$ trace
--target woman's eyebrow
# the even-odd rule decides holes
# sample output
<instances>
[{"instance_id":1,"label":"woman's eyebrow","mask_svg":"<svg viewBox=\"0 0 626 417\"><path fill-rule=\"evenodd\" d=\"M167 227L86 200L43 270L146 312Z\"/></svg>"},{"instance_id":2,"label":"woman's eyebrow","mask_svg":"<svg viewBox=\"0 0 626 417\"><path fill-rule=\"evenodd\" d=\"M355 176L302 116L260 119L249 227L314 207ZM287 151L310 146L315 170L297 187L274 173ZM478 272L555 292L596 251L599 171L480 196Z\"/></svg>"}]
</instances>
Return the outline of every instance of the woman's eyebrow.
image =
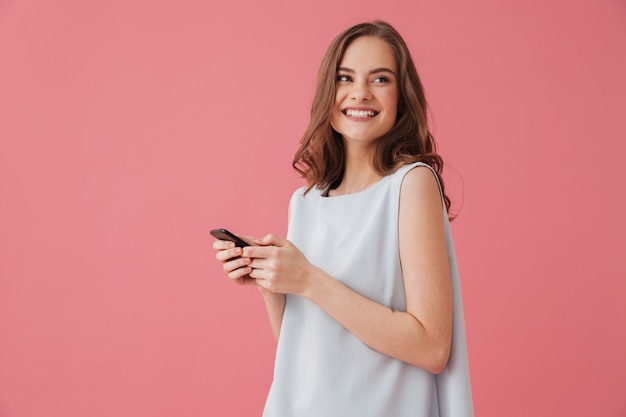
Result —
<instances>
[{"instance_id":1,"label":"woman's eyebrow","mask_svg":"<svg viewBox=\"0 0 626 417\"><path fill-rule=\"evenodd\" d=\"M369 72L370 75L376 73L384 72L389 73L395 76L396 75L394 71L390 69L385 67L380 67L382 68L376 68L370 71ZM356 72L352 69L345 67L340 67L336 69L339 73L339 71L350 73Z\"/></svg>"}]
</instances>

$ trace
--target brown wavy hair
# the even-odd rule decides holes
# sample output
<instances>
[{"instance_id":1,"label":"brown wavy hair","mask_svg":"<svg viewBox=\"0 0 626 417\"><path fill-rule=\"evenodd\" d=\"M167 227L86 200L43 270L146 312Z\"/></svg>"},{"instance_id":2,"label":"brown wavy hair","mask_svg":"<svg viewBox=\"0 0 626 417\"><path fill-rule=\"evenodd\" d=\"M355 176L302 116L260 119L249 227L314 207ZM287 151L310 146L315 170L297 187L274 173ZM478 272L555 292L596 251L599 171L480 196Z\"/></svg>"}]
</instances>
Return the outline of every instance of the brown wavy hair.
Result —
<instances>
[{"instance_id":1,"label":"brown wavy hair","mask_svg":"<svg viewBox=\"0 0 626 417\"><path fill-rule=\"evenodd\" d=\"M422 162L429 165L435 170L443 191L444 185L441 175L443 167L443 160L436 150L436 143L428 127L428 109L423 87L418 75L407 45L397 31L388 23L381 21L375 21L355 25L338 35L330 45L323 59L318 73L316 90L312 105L310 123L301 140L301 144L294 157L292 164L294 168L308 183L307 192L316 187L321 189L334 188L341 183L345 167L345 152L342 137L331 127L330 118L335 99L337 71L347 48L355 39L364 36L375 36L388 43L393 50L398 70L398 86L399 98L397 120L391 130L376 141L371 166L379 174L384 176L396 171L399 167L416 162ZM443 196L446 207L449 213L451 202L444 190Z\"/></svg>"}]
</instances>

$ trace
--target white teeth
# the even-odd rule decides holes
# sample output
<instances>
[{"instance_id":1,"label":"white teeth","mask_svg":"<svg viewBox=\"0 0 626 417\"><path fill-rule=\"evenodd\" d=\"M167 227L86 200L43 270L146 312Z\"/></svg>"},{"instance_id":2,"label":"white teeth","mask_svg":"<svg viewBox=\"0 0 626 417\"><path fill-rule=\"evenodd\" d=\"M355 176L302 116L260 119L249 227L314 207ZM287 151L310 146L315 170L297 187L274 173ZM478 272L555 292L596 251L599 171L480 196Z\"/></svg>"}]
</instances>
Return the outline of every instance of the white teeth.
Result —
<instances>
[{"instance_id":1,"label":"white teeth","mask_svg":"<svg viewBox=\"0 0 626 417\"><path fill-rule=\"evenodd\" d=\"M358 118L366 118L375 116L375 112L371 110L363 110L347 109L345 113L349 116L351 117Z\"/></svg>"}]
</instances>

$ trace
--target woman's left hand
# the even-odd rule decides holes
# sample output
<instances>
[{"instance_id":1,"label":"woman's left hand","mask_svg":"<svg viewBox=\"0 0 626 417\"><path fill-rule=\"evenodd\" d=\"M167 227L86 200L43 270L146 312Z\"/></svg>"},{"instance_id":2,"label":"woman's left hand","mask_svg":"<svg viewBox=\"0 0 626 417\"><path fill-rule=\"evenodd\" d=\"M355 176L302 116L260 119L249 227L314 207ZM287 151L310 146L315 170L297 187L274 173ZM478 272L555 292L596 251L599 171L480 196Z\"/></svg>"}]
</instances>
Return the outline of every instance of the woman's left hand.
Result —
<instances>
[{"instance_id":1,"label":"woman's left hand","mask_svg":"<svg viewBox=\"0 0 626 417\"><path fill-rule=\"evenodd\" d=\"M249 266L253 268L249 276L256 279L257 285L275 293L288 293L301 295L305 293L311 284L311 279L315 268L306 258L299 249L288 240L270 234L254 241L257 246L250 246L243 248L243 256L253 259Z\"/></svg>"}]
</instances>

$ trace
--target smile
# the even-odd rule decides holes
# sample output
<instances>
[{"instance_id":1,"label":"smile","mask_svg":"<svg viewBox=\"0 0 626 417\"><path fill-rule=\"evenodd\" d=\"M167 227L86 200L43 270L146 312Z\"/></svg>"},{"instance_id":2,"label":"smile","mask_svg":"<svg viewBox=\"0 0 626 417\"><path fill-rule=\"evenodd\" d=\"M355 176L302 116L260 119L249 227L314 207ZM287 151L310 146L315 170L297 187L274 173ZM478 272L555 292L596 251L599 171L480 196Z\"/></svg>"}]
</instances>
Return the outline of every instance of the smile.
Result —
<instances>
[{"instance_id":1,"label":"smile","mask_svg":"<svg viewBox=\"0 0 626 417\"><path fill-rule=\"evenodd\" d=\"M344 114L350 117L357 118L367 118L376 116L379 113L373 110L361 110L351 109L342 110Z\"/></svg>"}]
</instances>

